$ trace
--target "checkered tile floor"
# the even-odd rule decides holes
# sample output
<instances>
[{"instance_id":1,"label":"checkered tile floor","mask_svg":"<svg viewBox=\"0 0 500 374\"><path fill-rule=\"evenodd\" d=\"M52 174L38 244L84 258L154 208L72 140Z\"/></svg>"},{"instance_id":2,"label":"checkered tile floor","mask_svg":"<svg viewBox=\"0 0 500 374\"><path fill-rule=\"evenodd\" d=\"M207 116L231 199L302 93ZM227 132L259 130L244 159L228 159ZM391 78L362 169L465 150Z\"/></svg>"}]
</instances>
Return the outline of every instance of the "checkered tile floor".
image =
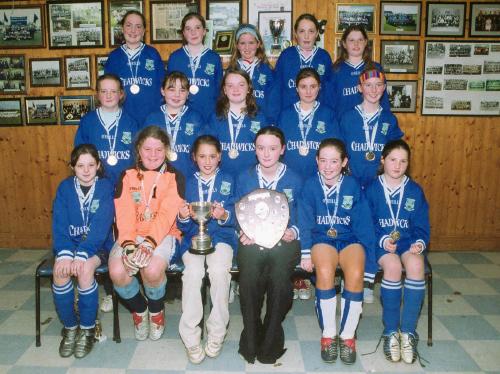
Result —
<instances>
[{"instance_id":1,"label":"checkered tile floor","mask_svg":"<svg viewBox=\"0 0 500 374\"><path fill-rule=\"evenodd\" d=\"M180 302L177 300L166 305L167 317L167 331L160 341L137 342L133 337L130 315L121 306L120 313L122 342L118 344L112 341L112 313L101 314L104 334L108 336L107 341L97 344L91 354L84 359L60 358L58 353L61 325L55 313L48 279L42 283L42 347L35 347L34 276L36 265L47 252L34 250L0 250L0 373L218 373L314 373L318 372L393 373L500 373L500 252L490 253L431 253L430 258L434 271L434 347L429 347L425 344L427 337L427 325L426 306L424 306L418 329L421 339L419 349L421 356L430 362L424 368L419 365L393 364L384 359L381 347L376 353L360 357L353 366L348 367L340 363L326 364L321 361L319 353L319 330L313 308L313 301L296 301L284 322L287 352L276 365L248 364L237 355L237 344L242 325L238 299L230 306L231 318L229 330L221 356L215 359L207 359L200 365L189 364L178 334L178 324L180 316ZM377 297L375 303L364 307L363 317L358 330L358 353L373 352L382 330L380 304ZM378 297L379 284L375 290Z\"/></svg>"}]
</instances>

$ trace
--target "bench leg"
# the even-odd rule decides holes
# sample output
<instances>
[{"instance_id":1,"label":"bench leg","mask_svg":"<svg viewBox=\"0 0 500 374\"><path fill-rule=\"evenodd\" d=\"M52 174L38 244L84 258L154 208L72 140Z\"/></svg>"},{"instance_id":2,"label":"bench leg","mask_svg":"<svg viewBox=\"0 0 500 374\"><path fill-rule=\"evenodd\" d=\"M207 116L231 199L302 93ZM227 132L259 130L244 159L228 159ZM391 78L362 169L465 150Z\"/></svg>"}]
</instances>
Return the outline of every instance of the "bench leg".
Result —
<instances>
[{"instance_id":1,"label":"bench leg","mask_svg":"<svg viewBox=\"0 0 500 374\"><path fill-rule=\"evenodd\" d=\"M432 324L433 314L432 316L433 308L432 302L433 296L433 284L432 273L429 273L427 276L428 301L428 336L427 343L428 347L433 345L432 336Z\"/></svg>"},{"instance_id":2,"label":"bench leg","mask_svg":"<svg viewBox=\"0 0 500 374\"><path fill-rule=\"evenodd\" d=\"M121 343L120 329L119 322L119 318L118 307L119 309L118 297L114 289L114 287L112 291L113 313L113 340L117 343Z\"/></svg>"},{"instance_id":3,"label":"bench leg","mask_svg":"<svg viewBox=\"0 0 500 374\"><path fill-rule=\"evenodd\" d=\"M37 271L35 279L35 292L36 304L35 308L36 318L36 347L40 347L41 345L41 331L40 310L40 276Z\"/></svg>"}]
</instances>

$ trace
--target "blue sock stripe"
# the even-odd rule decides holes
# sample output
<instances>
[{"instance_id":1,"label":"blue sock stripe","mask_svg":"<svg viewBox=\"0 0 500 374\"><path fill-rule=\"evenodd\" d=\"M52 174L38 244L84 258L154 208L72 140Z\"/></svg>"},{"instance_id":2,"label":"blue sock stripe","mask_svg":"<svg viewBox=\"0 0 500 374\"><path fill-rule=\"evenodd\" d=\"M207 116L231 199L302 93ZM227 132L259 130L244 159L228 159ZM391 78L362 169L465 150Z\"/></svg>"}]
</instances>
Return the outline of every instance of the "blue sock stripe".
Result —
<instances>
[{"instance_id":1,"label":"blue sock stripe","mask_svg":"<svg viewBox=\"0 0 500 374\"><path fill-rule=\"evenodd\" d=\"M315 294L318 299L330 299L335 297L336 296L336 292L335 288L330 289L326 290L322 290L317 288L315 290Z\"/></svg>"},{"instance_id":2,"label":"blue sock stripe","mask_svg":"<svg viewBox=\"0 0 500 374\"><path fill-rule=\"evenodd\" d=\"M402 288L402 284L401 281L388 281L390 280L383 279L381 285L382 288L389 289L400 289Z\"/></svg>"},{"instance_id":3,"label":"blue sock stripe","mask_svg":"<svg viewBox=\"0 0 500 374\"><path fill-rule=\"evenodd\" d=\"M363 301L363 292L354 292L348 291L345 287L342 293L342 298L347 299L345 300L359 301Z\"/></svg>"},{"instance_id":4,"label":"blue sock stripe","mask_svg":"<svg viewBox=\"0 0 500 374\"><path fill-rule=\"evenodd\" d=\"M69 280L65 285L59 286L58 286L53 283L52 287L55 294L59 294L62 295L73 291L73 289L74 289L72 280Z\"/></svg>"},{"instance_id":5,"label":"blue sock stripe","mask_svg":"<svg viewBox=\"0 0 500 374\"><path fill-rule=\"evenodd\" d=\"M405 288L410 289L418 290L425 289L425 280L412 280L407 278L405 281L404 286Z\"/></svg>"},{"instance_id":6,"label":"blue sock stripe","mask_svg":"<svg viewBox=\"0 0 500 374\"><path fill-rule=\"evenodd\" d=\"M369 283L374 283L375 278L375 274L374 273L370 273L366 272L364 274L364 281L371 282Z\"/></svg>"},{"instance_id":7,"label":"blue sock stripe","mask_svg":"<svg viewBox=\"0 0 500 374\"><path fill-rule=\"evenodd\" d=\"M315 300L315 309L318 321L321 330L322 332L324 328L322 311L320 307L320 300L321 299L317 298Z\"/></svg>"},{"instance_id":8,"label":"blue sock stripe","mask_svg":"<svg viewBox=\"0 0 500 374\"><path fill-rule=\"evenodd\" d=\"M96 290L98 286L97 285L97 281L96 283L95 279L91 286L85 289L83 289L78 286L78 290L79 294L83 295L88 294L90 294Z\"/></svg>"},{"instance_id":9,"label":"blue sock stripe","mask_svg":"<svg viewBox=\"0 0 500 374\"><path fill-rule=\"evenodd\" d=\"M342 298L344 298L344 309L342 314L342 318L340 322L339 335L341 335L344 329L347 318L349 314L350 304L350 299L344 297L345 288L344 291L342 295Z\"/></svg>"}]
</instances>

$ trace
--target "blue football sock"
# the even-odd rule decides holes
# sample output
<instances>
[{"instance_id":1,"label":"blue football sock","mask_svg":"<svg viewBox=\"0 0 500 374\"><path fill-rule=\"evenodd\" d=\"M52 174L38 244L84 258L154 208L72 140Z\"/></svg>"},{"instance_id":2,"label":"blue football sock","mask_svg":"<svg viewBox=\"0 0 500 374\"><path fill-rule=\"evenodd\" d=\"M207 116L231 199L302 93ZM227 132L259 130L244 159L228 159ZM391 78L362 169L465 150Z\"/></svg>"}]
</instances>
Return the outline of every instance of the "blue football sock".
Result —
<instances>
[{"instance_id":1,"label":"blue football sock","mask_svg":"<svg viewBox=\"0 0 500 374\"><path fill-rule=\"evenodd\" d=\"M77 320L74 308L74 287L71 278L65 285L59 286L52 284L53 296L55 305L58 316L61 321L66 328L76 327L78 323Z\"/></svg>"},{"instance_id":2,"label":"blue football sock","mask_svg":"<svg viewBox=\"0 0 500 374\"><path fill-rule=\"evenodd\" d=\"M388 335L393 332L397 332L399 328L400 322L402 288L401 281L390 281L383 278L381 288L381 300L383 308L382 318L384 326L384 335Z\"/></svg>"},{"instance_id":3,"label":"blue football sock","mask_svg":"<svg viewBox=\"0 0 500 374\"><path fill-rule=\"evenodd\" d=\"M403 307L402 314L401 331L415 334L418 319L425 294L425 280L414 280L406 278L404 285Z\"/></svg>"},{"instance_id":4,"label":"blue football sock","mask_svg":"<svg viewBox=\"0 0 500 374\"><path fill-rule=\"evenodd\" d=\"M337 303L336 292L335 288L324 290L316 288L315 291L315 308L319 324L322 331L322 337L329 337L333 338L336 334L336 307Z\"/></svg>"},{"instance_id":5,"label":"blue football sock","mask_svg":"<svg viewBox=\"0 0 500 374\"><path fill-rule=\"evenodd\" d=\"M89 288L82 289L78 286L79 298L78 305L80 316L80 326L83 328L91 328L95 326L95 321L97 316L98 302L98 287L95 279L93 283Z\"/></svg>"}]
</instances>

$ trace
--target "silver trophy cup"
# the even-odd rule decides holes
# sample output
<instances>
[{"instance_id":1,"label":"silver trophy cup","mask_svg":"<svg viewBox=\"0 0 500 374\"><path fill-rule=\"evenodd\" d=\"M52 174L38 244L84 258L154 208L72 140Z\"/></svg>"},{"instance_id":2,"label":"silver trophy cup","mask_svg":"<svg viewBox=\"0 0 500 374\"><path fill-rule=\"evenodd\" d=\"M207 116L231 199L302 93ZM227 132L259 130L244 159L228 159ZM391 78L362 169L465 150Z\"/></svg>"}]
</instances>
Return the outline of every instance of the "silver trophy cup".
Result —
<instances>
[{"instance_id":1,"label":"silver trophy cup","mask_svg":"<svg viewBox=\"0 0 500 374\"><path fill-rule=\"evenodd\" d=\"M273 39L273 43L271 46L271 54L279 54L281 50L280 37L284 29L285 21L284 19L273 19L269 20L269 25L270 29Z\"/></svg>"},{"instance_id":2,"label":"silver trophy cup","mask_svg":"<svg viewBox=\"0 0 500 374\"><path fill-rule=\"evenodd\" d=\"M206 222L210 219L211 215L211 208L212 204L209 202L194 202L190 204L193 214L193 218L199 225L199 231L198 235L193 236L191 242L191 247L189 251L191 253L201 255L206 255L212 253L214 250L210 237L207 232Z\"/></svg>"}]
</instances>

